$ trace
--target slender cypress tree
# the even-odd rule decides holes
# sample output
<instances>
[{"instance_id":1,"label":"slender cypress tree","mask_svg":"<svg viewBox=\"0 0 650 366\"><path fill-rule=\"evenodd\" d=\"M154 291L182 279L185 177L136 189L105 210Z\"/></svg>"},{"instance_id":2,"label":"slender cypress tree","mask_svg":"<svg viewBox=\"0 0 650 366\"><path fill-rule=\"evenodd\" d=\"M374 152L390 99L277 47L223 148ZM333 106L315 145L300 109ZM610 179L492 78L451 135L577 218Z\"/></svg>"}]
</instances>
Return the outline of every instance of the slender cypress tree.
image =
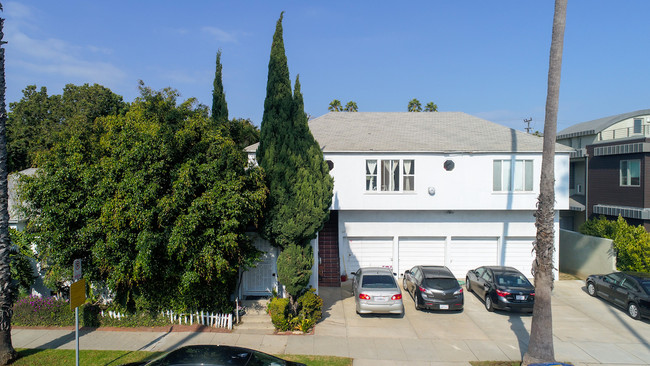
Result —
<instances>
[{"instance_id":1,"label":"slender cypress tree","mask_svg":"<svg viewBox=\"0 0 650 366\"><path fill-rule=\"evenodd\" d=\"M12 345L11 336L11 320L13 312L12 309L14 298L11 275L10 264L10 252L11 244L9 233L8 194L7 169L6 126L7 114L5 100L5 49L1 46L6 43L3 39L4 18L0 18L0 365L5 365L10 363L18 357ZM0 3L0 11L3 10Z\"/></svg>"},{"instance_id":2,"label":"slender cypress tree","mask_svg":"<svg viewBox=\"0 0 650 366\"><path fill-rule=\"evenodd\" d=\"M216 58L216 67L215 76L213 84L212 113L212 117L215 122L222 124L226 123L228 120L228 112L222 80L221 50L218 50Z\"/></svg>"},{"instance_id":3,"label":"slender cypress tree","mask_svg":"<svg viewBox=\"0 0 650 366\"><path fill-rule=\"evenodd\" d=\"M265 107L261 129L261 138L257 153L258 162L265 172L270 193L261 234L274 245L283 248L278 259L278 269L279 279L286 287L289 293L293 311L297 311L295 300L308 284L313 262L312 253L309 243L317 234L327 220L332 197L333 181L319 145L309 130L307 116L304 111L304 104L298 76L292 97L289 74L282 36L282 13L276 27L271 52Z\"/></svg>"}]
</instances>

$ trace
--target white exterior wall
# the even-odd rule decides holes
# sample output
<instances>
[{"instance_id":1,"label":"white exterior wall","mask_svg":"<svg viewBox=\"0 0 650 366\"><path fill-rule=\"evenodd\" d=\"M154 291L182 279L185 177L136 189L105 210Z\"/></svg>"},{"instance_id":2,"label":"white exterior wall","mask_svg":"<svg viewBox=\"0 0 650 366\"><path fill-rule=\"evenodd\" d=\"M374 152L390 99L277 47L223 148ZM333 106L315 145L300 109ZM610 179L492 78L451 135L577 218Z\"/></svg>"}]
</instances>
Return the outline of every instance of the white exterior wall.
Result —
<instances>
[{"instance_id":1,"label":"white exterior wall","mask_svg":"<svg viewBox=\"0 0 650 366\"><path fill-rule=\"evenodd\" d=\"M419 211L353 211L341 210L339 214L339 251L341 258L341 268L346 269L345 261L350 254L349 238L393 238L393 261L392 265L395 272L404 270L398 268L398 246L400 238L444 238L446 245L445 251L447 255L452 238L495 238L497 242L497 263L483 263L501 265L505 265L505 249L503 245L504 240L511 238L530 239L532 251L532 240L536 235L534 210L526 211ZM556 233L555 242L554 266L558 269L559 237L559 212L556 210L554 228ZM519 266L526 276L531 277L530 273L526 273L522 268L531 263L527 262ZM461 278L465 274L455 274ZM466 255L471 256L473 252ZM557 269L555 275L557 279Z\"/></svg>"},{"instance_id":2,"label":"white exterior wall","mask_svg":"<svg viewBox=\"0 0 650 366\"><path fill-rule=\"evenodd\" d=\"M339 210L502 210L508 209L523 210L535 210L538 197L542 156L538 154L425 154L347 153L343 154L327 153L324 158L335 163L331 173L334 178L334 193L332 209ZM365 187L366 178L365 167L366 159L413 159L415 163L415 190L411 192L384 192L378 191L366 192ZM493 192L493 163L494 159L532 159L534 171L533 192ZM555 159L556 197L556 210L569 209L569 154L558 154ZM443 166L446 160L453 160L456 167L451 171L446 171ZM434 196L428 193L429 186L436 190Z\"/></svg>"}]
</instances>

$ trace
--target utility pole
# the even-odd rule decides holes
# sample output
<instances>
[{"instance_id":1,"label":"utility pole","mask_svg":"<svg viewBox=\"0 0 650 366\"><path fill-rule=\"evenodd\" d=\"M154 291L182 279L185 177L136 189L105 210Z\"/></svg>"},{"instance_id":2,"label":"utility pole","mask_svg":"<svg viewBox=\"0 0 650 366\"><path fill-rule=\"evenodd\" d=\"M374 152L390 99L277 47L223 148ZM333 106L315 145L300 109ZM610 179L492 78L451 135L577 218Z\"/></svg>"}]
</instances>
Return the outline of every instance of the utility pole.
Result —
<instances>
[{"instance_id":1,"label":"utility pole","mask_svg":"<svg viewBox=\"0 0 650 366\"><path fill-rule=\"evenodd\" d=\"M526 132L530 134L531 127L530 126L530 122L532 121L532 117L531 117L527 119L522 120L527 124L527 127L525 128Z\"/></svg>"}]
</instances>

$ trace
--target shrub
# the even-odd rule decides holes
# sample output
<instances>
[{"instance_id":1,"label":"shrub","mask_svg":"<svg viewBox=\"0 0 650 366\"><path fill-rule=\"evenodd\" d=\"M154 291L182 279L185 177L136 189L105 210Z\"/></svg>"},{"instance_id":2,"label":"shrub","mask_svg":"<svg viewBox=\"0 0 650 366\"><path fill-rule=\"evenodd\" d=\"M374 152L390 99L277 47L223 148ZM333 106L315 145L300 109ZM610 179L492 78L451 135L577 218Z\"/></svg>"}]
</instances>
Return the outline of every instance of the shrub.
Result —
<instances>
[{"instance_id":1,"label":"shrub","mask_svg":"<svg viewBox=\"0 0 650 366\"><path fill-rule=\"evenodd\" d=\"M617 269L623 271L629 271L650 272L650 234L641 225L637 226L629 225L620 215L616 221L611 221L602 216L596 219L589 220L583 224L580 230L582 234L612 239L614 248L616 252L616 261Z\"/></svg>"},{"instance_id":2,"label":"shrub","mask_svg":"<svg viewBox=\"0 0 650 366\"><path fill-rule=\"evenodd\" d=\"M272 322L274 326L277 330L284 331L291 330L289 315L289 299L285 298L272 298L269 304L269 313L271 317Z\"/></svg>"},{"instance_id":3,"label":"shrub","mask_svg":"<svg viewBox=\"0 0 650 366\"><path fill-rule=\"evenodd\" d=\"M323 299L316 294L314 289L310 289L297 299L298 307L298 314L294 317L290 311L289 299L285 298L272 298L268 308L270 316L276 330L283 331L299 330L303 332L309 332L322 316Z\"/></svg>"},{"instance_id":4,"label":"shrub","mask_svg":"<svg viewBox=\"0 0 650 366\"><path fill-rule=\"evenodd\" d=\"M20 326L69 326L74 325L74 312L70 310L69 302L51 297L40 298L35 296L29 296L18 300L13 307L14 314L12 320L12 324Z\"/></svg>"}]
</instances>

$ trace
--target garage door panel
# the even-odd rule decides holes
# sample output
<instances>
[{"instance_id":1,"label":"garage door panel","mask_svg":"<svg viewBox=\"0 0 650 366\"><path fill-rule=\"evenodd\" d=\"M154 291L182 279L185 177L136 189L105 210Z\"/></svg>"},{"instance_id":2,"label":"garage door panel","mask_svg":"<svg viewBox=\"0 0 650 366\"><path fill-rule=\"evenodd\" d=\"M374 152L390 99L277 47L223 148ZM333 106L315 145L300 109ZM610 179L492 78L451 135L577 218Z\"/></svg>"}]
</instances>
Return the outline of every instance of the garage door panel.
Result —
<instances>
[{"instance_id":1,"label":"garage door panel","mask_svg":"<svg viewBox=\"0 0 650 366\"><path fill-rule=\"evenodd\" d=\"M481 266L498 264L497 249L497 238L477 237L479 238L452 238L449 250L449 268L457 278L464 278L467 272L471 269Z\"/></svg>"},{"instance_id":2,"label":"garage door panel","mask_svg":"<svg viewBox=\"0 0 650 366\"><path fill-rule=\"evenodd\" d=\"M431 237L429 238L400 238L399 243L399 265L398 272L401 276L407 270L417 265L445 265L445 238L439 238Z\"/></svg>"},{"instance_id":3,"label":"garage door panel","mask_svg":"<svg viewBox=\"0 0 650 366\"><path fill-rule=\"evenodd\" d=\"M370 238L364 237L362 238L348 238L349 244L349 251L347 261L347 269L348 273L353 272L362 267L384 267L382 266L392 267L393 247L393 238Z\"/></svg>"},{"instance_id":4,"label":"garage door panel","mask_svg":"<svg viewBox=\"0 0 650 366\"><path fill-rule=\"evenodd\" d=\"M536 239L532 237L526 238L506 238L503 243L503 259L504 257L503 265L515 267L527 277L532 278L533 276L531 272L532 264L535 257L532 251L533 247L532 243Z\"/></svg>"}]
</instances>

